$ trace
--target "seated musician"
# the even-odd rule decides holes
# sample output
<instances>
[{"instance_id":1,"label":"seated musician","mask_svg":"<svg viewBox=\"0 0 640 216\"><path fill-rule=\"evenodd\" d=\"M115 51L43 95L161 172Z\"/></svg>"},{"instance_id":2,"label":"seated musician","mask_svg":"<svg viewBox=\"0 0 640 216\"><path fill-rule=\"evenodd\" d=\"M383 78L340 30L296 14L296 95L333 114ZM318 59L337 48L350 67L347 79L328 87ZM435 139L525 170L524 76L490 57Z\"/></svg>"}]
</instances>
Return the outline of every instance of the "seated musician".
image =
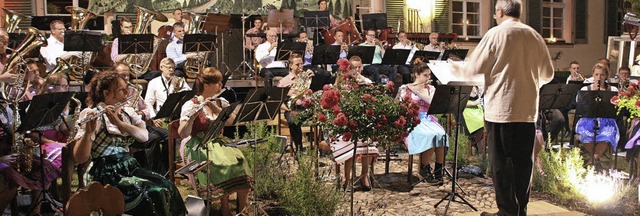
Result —
<instances>
[{"instance_id":1,"label":"seated musician","mask_svg":"<svg viewBox=\"0 0 640 216\"><path fill-rule=\"evenodd\" d=\"M182 77L186 77L186 73L184 71L184 64L187 59L194 59L197 55L196 53L192 53L184 54L183 51L183 41L185 33L185 28L183 22L176 22L173 26L173 33L174 37L172 42L166 47L166 54L168 58L172 59L175 63L175 72L177 76Z\"/></svg>"},{"instance_id":2,"label":"seated musician","mask_svg":"<svg viewBox=\"0 0 640 216\"><path fill-rule=\"evenodd\" d=\"M32 59L28 59L30 60L27 60L27 66L25 75L24 80L25 84L28 80L29 84L26 91L25 95L22 99L23 101L27 101L32 99L38 92L40 89L44 81L45 80L40 77L40 68L39 64L36 60Z\"/></svg>"},{"instance_id":3,"label":"seated musician","mask_svg":"<svg viewBox=\"0 0 640 216\"><path fill-rule=\"evenodd\" d=\"M150 118L154 118L156 114L160 109L170 94L191 89L184 79L175 76L174 71L175 64L173 60L167 57L162 59L160 63L161 76L156 77L148 83L144 102L147 106L152 107L152 113L150 114Z\"/></svg>"},{"instance_id":4,"label":"seated musician","mask_svg":"<svg viewBox=\"0 0 640 216\"><path fill-rule=\"evenodd\" d=\"M303 56L303 66L305 70L310 68L312 67L311 62L312 64L313 50L313 41L309 40L309 38L307 32L302 31L298 33L298 38L295 42L305 43L306 45L305 52Z\"/></svg>"},{"instance_id":5,"label":"seated musician","mask_svg":"<svg viewBox=\"0 0 640 216\"><path fill-rule=\"evenodd\" d=\"M389 81L395 82L397 74L396 70L388 65L381 65L383 57L385 50L378 45L378 40L376 37L376 30L366 30L366 41L360 44L359 46L375 46L374 57L371 65L364 65L364 71L363 75L370 77L373 81L377 83L381 83L382 81L379 74L383 74L388 75Z\"/></svg>"},{"instance_id":6,"label":"seated musician","mask_svg":"<svg viewBox=\"0 0 640 216\"><path fill-rule=\"evenodd\" d=\"M579 134L579 141L584 144L590 156L593 155L593 156L597 162L599 158L610 144L615 150L618 144L619 136L618 127L614 118L594 118L584 117L579 119L576 125L576 133ZM593 68L593 78L594 82L587 86L581 88L581 91L619 91L616 87L608 85L605 81L609 74L608 67L601 64L596 64ZM594 143L594 121L598 121L598 130L596 131L597 135Z\"/></svg>"},{"instance_id":7,"label":"seated musician","mask_svg":"<svg viewBox=\"0 0 640 216\"><path fill-rule=\"evenodd\" d=\"M116 64L119 63L125 60L126 57L128 57L128 54L119 54L119 39L115 37L112 43L111 54L111 59L115 65ZM123 16L120 20L120 31L122 35L127 35L132 34L133 30L133 24L130 18Z\"/></svg>"},{"instance_id":8,"label":"seated musician","mask_svg":"<svg viewBox=\"0 0 640 216\"><path fill-rule=\"evenodd\" d=\"M420 124L416 126L405 140L409 154L420 154L421 161L420 174L427 182L433 185L443 185L443 170L445 155L445 148L449 147L448 137L443 127L438 123L438 119L434 116L427 113L436 90L435 87L430 84L431 80L431 72L429 68L426 64L421 64L414 67L413 70L415 77L414 83L402 85L398 93L401 100L410 100L417 104L420 108ZM431 163L434 152L436 156L435 166L432 174Z\"/></svg>"},{"instance_id":9,"label":"seated musician","mask_svg":"<svg viewBox=\"0 0 640 216\"><path fill-rule=\"evenodd\" d=\"M417 49L415 45L410 44L410 41L408 40L406 32L402 31L401 30L398 34L398 38L399 42L395 45L394 44L393 49L402 49L411 50L411 52L409 56L405 65L398 65L398 70L402 76L403 82L403 84L411 83L412 79L411 75L411 71L413 67L410 62Z\"/></svg>"},{"instance_id":10,"label":"seated musician","mask_svg":"<svg viewBox=\"0 0 640 216\"><path fill-rule=\"evenodd\" d=\"M426 51L435 52L444 52L445 48L444 45L446 44L443 42L439 43L438 39L439 35L439 33L435 32L433 32L429 34L429 41L430 43L424 47L425 52Z\"/></svg>"},{"instance_id":11,"label":"seated musician","mask_svg":"<svg viewBox=\"0 0 640 216\"><path fill-rule=\"evenodd\" d=\"M622 66L622 67L618 69L617 78L618 79L613 81L615 81L619 84L619 88L625 88L629 86L630 85L632 81L638 81L636 80L631 79L630 74L631 74L630 70L632 70L630 68L626 66Z\"/></svg>"},{"instance_id":12,"label":"seated musician","mask_svg":"<svg viewBox=\"0 0 640 216\"><path fill-rule=\"evenodd\" d=\"M91 106L80 113L79 121L89 121L85 124L76 126L77 133L74 139L78 139L73 151L76 162L81 163L92 159L93 165L89 172L93 181L97 181L104 185L109 184L116 187L123 193L126 207L125 212L131 215L186 215L186 209L180 194L176 187L161 175L141 167L137 161L129 155L129 147L134 141L145 142L149 139L144 120L130 107L117 106L126 102L128 93L126 81L115 71L105 71L94 77L89 85L88 97L92 100Z\"/></svg>"},{"instance_id":13,"label":"seated musician","mask_svg":"<svg viewBox=\"0 0 640 216\"><path fill-rule=\"evenodd\" d=\"M311 79L314 75L313 71L310 70L304 71L303 66L302 60L302 56L294 53L290 56L289 61L289 67L290 71L288 75L281 79L277 86L281 88L290 87L300 79ZM301 108L301 100L297 99L294 101L290 101L289 107L283 105L287 122L290 132L293 141L296 146L297 151L303 150L302 136L303 136L300 122L296 123L295 119L291 111L293 110L297 110ZM288 97L293 97L297 94L300 94L295 89L291 89L288 93Z\"/></svg>"},{"instance_id":14,"label":"seated musician","mask_svg":"<svg viewBox=\"0 0 640 216\"><path fill-rule=\"evenodd\" d=\"M576 61L572 61L570 64L570 74L568 78L567 79L566 84L569 84L569 81L583 81L586 79L581 75L580 70L580 64Z\"/></svg>"},{"instance_id":15,"label":"seated musician","mask_svg":"<svg viewBox=\"0 0 640 216\"><path fill-rule=\"evenodd\" d=\"M327 0L319 0L317 4L318 4L318 10L321 11L326 11L327 9ZM333 16L330 12L329 15L331 26L337 26L339 24L340 20L333 17Z\"/></svg>"},{"instance_id":16,"label":"seated musician","mask_svg":"<svg viewBox=\"0 0 640 216\"><path fill-rule=\"evenodd\" d=\"M167 163L168 153L166 147L168 135L168 130L162 127L162 119L155 120L151 119L152 108L145 103L140 91L133 85L129 83L130 81L130 71L127 65L121 63L115 65L115 70L125 81L128 85L128 97L135 97L135 99L128 101L126 106L131 107L140 115L143 121L147 122L146 127L149 134L149 138L147 142L135 142L131 147L138 149L143 149L143 151L134 152L134 156L141 166L157 173L164 174L167 172Z\"/></svg>"},{"instance_id":17,"label":"seated musician","mask_svg":"<svg viewBox=\"0 0 640 216\"><path fill-rule=\"evenodd\" d=\"M252 37L246 36L245 39L245 48L250 50L251 51L252 51L258 46L264 42L266 40L263 38L258 36L254 36ZM256 17L253 22L254 23L254 27L248 30L247 29L246 35L256 35L262 33L264 33L263 28L263 23L262 18L258 17Z\"/></svg>"},{"instance_id":18,"label":"seated musician","mask_svg":"<svg viewBox=\"0 0 640 216\"><path fill-rule=\"evenodd\" d=\"M68 52L63 50L64 46L64 31L66 30L63 22L59 20L55 20L50 23L51 34L47 40L48 45L40 48L40 53L43 57L46 68L47 73L51 71L57 64L56 58L60 57L65 60L72 56L78 56L81 54L77 52Z\"/></svg>"},{"instance_id":19,"label":"seated musician","mask_svg":"<svg viewBox=\"0 0 640 216\"><path fill-rule=\"evenodd\" d=\"M272 29L266 31L267 41L257 47L255 51L255 58L259 63L261 67L260 74L265 80L265 86L268 87L272 86L272 81L274 76L285 76L290 72L286 67L285 62L281 61L276 61L277 47L278 39L276 31Z\"/></svg>"},{"instance_id":20,"label":"seated musician","mask_svg":"<svg viewBox=\"0 0 640 216\"><path fill-rule=\"evenodd\" d=\"M249 173L247 161L242 153L239 149L230 147L224 146L217 142L209 141L206 147L198 147L207 132L208 125L216 119L223 108L229 106L229 102L223 98L217 97L223 88L221 72L213 68L205 68L197 77L194 87L196 90L196 97L186 102L182 107L181 111L180 124L178 130L180 138L191 137L184 146L184 151L183 160L188 163L193 160L201 162L209 160L212 164L207 171L202 171L195 173L195 176L189 176L192 181L196 190L205 187L209 183L217 189L220 194L212 194L218 196L222 195L222 203L228 203L229 194L234 191L238 192L239 209L244 209L248 201L248 193L251 187L248 180ZM230 215L230 210L228 205L222 205L222 215ZM225 124L230 125L235 118L235 114L231 114Z\"/></svg>"},{"instance_id":21,"label":"seated musician","mask_svg":"<svg viewBox=\"0 0 640 216\"><path fill-rule=\"evenodd\" d=\"M330 45L336 46L340 46L339 60L340 59L346 59L347 57L347 53L349 48L349 44L348 43L344 41L344 37L345 33L340 30L336 30L334 34L334 36L335 42L332 44ZM332 66L331 64L332 71L338 71L338 66L337 64L333 64Z\"/></svg>"}]
</instances>

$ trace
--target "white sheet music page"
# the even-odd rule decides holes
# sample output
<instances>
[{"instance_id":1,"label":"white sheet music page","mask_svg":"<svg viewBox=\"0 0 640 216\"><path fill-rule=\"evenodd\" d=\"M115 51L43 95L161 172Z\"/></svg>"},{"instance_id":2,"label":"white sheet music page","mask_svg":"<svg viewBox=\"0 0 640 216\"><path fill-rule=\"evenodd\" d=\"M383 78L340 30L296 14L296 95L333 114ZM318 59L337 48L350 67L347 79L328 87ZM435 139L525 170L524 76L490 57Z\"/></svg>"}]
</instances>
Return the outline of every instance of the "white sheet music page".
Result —
<instances>
[{"instance_id":1,"label":"white sheet music page","mask_svg":"<svg viewBox=\"0 0 640 216\"><path fill-rule=\"evenodd\" d=\"M442 84L447 85L459 85L480 86L484 86L484 75L482 74L476 75L478 76L465 75L462 70L466 63L462 61L429 61L428 65L432 72L438 79Z\"/></svg>"}]
</instances>

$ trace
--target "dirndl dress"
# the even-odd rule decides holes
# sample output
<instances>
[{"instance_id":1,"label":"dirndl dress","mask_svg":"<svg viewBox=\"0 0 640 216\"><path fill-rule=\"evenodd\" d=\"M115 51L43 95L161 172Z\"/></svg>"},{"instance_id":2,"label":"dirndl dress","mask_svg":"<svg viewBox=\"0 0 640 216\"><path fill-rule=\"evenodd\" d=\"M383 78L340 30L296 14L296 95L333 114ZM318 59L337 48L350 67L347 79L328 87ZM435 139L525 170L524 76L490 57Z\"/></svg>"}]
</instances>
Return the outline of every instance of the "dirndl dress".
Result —
<instances>
[{"instance_id":1,"label":"dirndl dress","mask_svg":"<svg viewBox=\"0 0 640 216\"><path fill-rule=\"evenodd\" d=\"M617 145L620 138L618 131L618 127L615 119L611 118L594 118L598 123L599 128L596 132L596 142L606 142L610 143L613 149L617 149ZM595 123L593 118L584 117L580 118L576 125L576 132L580 135L578 140L582 143L593 143L594 137L594 133L593 128Z\"/></svg>"}]
</instances>

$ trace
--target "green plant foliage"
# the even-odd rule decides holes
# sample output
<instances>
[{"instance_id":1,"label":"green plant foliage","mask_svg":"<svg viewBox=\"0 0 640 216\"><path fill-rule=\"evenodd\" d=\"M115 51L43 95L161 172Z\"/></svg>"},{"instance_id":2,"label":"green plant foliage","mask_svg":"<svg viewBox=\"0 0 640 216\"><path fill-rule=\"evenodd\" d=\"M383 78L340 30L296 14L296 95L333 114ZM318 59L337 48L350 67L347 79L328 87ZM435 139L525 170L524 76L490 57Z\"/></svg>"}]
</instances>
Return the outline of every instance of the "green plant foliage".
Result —
<instances>
[{"instance_id":1,"label":"green plant foliage","mask_svg":"<svg viewBox=\"0 0 640 216\"><path fill-rule=\"evenodd\" d=\"M468 145L469 141L468 140L468 136L464 134L461 132L458 136L458 166L462 166L466 165L470 163L470 159L472 155L472 148ZM446 160L447 161L453 162L454 158L455 136L455 132L449 136L449 147L447 151Z\"/></svg>"},{"instance_id":2,"label":"green plant foliage","mask_svg":"<svg viewBox=\"0 0 640 216\"><path fill-rule=\"evenodd\" d=\"M541 170L534 170L533 187L535 191L550 195L564 201L570 201L574 199L581 199L585 197L578 191L577 186L580 180L586 175L589 170L584 167L583 160L578 149L576 148L565 152L561 151L553 151L549 152L541 150L538 156L541 161ZM592 173L593 168L590 168Z\"/></svg>"}]
</instances>

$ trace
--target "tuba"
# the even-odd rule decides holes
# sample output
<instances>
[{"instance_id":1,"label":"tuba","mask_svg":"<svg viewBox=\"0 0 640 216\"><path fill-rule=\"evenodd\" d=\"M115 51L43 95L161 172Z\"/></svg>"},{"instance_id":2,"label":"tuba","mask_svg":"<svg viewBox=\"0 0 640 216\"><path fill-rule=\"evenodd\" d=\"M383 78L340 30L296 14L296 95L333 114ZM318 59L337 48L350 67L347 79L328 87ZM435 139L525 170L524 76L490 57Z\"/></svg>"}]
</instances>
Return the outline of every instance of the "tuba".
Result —
<instances>
[{"instance_id":1,"label":"tuba","mask_svg":"<svg viewBox=\"0 0 640 216\"><path fill-rule=\"evenodd\" d=\"M7 63L2 74L7 73L13 73L19 75L15 82L9 83L0 83L1 95L4 100L14 103L17 103L26 93L27 87L29 83L28 79L25 83L24 78L27 70L26 66L26 62L23 58L23 56L32 50L40 46L47 46L47 40L44 33L33 27L29 27L27 30L27 36L18 46L10 56L7 61Z\"/></svg>"},{"instance_id":2,"label":"tuba","mask_svg":"<svg viewBox=\"0 0 640 216\"><path fill-rule=\"evenodd\" d=\"M69 63L63 59L59 57L57 58L56 59L56 67L55 67L49 72L48 76L53 75L59 73L65 73L65 71L67 71L71 69L71 67ZM75 75L73 74L67 74L70 76ZM79 78L81 77L76 77Z\"/></svg>"},{"instance_id":3,"label":"tuba","mask_svg":"<svg viewBox=\"0 0 640 216\"><path fill-rule=\"evenodd\" d=\"M81 80L83 76L84 71L92 68L90 64L94 53L92 52L87 52L82 54L82 56L73 56L69 57L66 61L71 71L69 75L70 80ZM84 29L89 20L98 17L94 13L86 9L78 7L68 6L64 8L71 14L72 21L71 22L71 30L80 30ZM59 59L56 63L60 64Z\"/></svg>"},{"instance_id":4,"label":"tuba","mask_svg":"<svg viewBox=\"0 0 640 216\"><path fill-rule=\"evenodd\" d=\"M202 53L198 53L197 57L193 59L187 59L184 64L184 70L187 78L194 79L198 75L199 71L206 67L208 58L211 52L206 52ZM203 25L205 20L207 16L191 12L187 12L190 14L189 19L190 24L188 30L184 33L189 34L201 34Z\"/></svg>"},{"instance_id":5,"label":"tuba","mask_svg":"<svg viewBox=\"0 0 640 216\"><path fill-rule=\"evenodd\" d=\"M153 57L157 53L158 42L157 40L154 44L153 52L150 54L147 53L143 54L132 54L127 57L124 61L125 64L128 65L131 70L132 75L137 78L143 75L147 71L150 66ZM133 34L147 34L152 21L156 20L160 22L166 22L168 21L167 17L160 13L155 11L144 8L139 6L135 6L137 9L137 22L133 30Z\"/></svg>"},{"instance_id":6,"label":"tuba","mask_svg":"<svg viewBox=\"0 0 640 216\"><path fill-rule=\"evenodd\" d=\"M3 8L2 9L5 15L5 24L8 26L5 26L7 32L10 33L14 33L17 28L18 30L18 25L21 20L27 18L31 18L30 16L26 16L19 13L15 11Z\"/></svg>"}]
</instances>

